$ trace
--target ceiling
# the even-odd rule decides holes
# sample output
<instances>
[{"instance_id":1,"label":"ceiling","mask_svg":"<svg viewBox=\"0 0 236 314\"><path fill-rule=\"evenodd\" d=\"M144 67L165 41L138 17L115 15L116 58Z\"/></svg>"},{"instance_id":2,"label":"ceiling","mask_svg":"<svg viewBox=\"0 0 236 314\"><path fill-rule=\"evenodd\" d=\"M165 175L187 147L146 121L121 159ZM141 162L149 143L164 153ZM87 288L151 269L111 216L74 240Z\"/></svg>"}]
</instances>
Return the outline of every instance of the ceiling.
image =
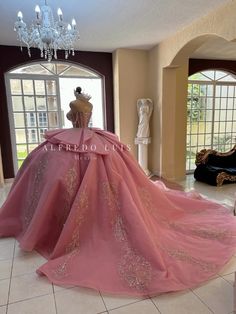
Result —
<instances>
[{"instance_id":1,"label":"ceiling","mask_svg":"<svg viewBox=\"0 0 236 314\"><path fill-rule=\"evenodd\" d=\"M62 9L65 21L70 22L73 16L77 21L81 37L76 48L80 50L89 51L105 51L110 52L118 48L132 48L149 49L161 41L192 22L219 6L230 1L228 0L143 0L48 0L48 4L52 7L55 18L58 6ZM23 1L11 0L0 1L0 10L1 14L0 25L0 45L18 45L13 27L18 10L23 11L24 21L30 25L34 17L34 9L36 4L42 5L45 0L25 0ZM204 53L200 50L199 54Z\"/></svg>"}]
</instances>

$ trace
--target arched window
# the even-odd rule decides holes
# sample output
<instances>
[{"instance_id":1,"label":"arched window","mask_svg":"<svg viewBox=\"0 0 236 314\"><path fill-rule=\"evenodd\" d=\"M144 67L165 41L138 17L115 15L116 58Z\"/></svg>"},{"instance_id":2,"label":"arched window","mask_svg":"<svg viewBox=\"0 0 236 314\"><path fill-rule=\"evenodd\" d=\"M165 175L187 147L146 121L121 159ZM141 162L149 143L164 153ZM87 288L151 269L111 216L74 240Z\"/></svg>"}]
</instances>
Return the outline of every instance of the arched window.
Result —
<instances>
[{"instance_id":1,"label":"arched window","mask_svg":"<svg viewBox=\"0 0 236 314\"><path fill-rule=\"evenodd\" d=\"M84 92L91 95L91 101L93 104L93 114L90 126L98 127L103 129L105 128L103 84L103 78L97 73L86 68L69 63L57 62L48 63L49 62L33 63L19 67L10 71L5 75L10 124L15 173L25 158L38 144L44 140L43 136L46 130L57 128L71 127L71 123L66 118L66 114L69 110L69 102L75 98L74 94L74 90L77 86L81 86Z\"/></svg>"},{"instance_id":2,"label":"arched window","mask_svg":"<svg viewBox=\"0 0 236 314\"><path fill-rule=\"evenodd\" d=\"M213 70L199 72L189 77L188 86L187 119L187 127L186 168L187 172L192 172L195 168L195 162L196 152L197 152L204 148L209 149L214 149L218 151L229 151L236 143L236 77L229 73L223 71Z\"/></svg>"}]
</instances>

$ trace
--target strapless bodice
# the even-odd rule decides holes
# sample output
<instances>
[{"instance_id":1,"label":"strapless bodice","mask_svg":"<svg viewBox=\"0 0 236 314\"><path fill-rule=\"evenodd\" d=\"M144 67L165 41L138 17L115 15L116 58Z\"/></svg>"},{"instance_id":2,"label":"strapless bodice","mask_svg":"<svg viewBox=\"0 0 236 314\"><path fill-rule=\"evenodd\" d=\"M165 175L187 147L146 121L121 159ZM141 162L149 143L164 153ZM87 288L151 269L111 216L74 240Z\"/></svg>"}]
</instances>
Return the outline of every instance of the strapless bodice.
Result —
<instances>
[{"instance_id":1,"label":"strapless bodice","mask_svg":"<svg viewBox=\"0 0 236 314\"><path fill-rule=\"evenodd\" d=\"M88 127L89 122L92 114L92 112L76 112L73 118L72 124L73 122L73 127L78 128L84 128Z\"/></svg>"}]
</instances>

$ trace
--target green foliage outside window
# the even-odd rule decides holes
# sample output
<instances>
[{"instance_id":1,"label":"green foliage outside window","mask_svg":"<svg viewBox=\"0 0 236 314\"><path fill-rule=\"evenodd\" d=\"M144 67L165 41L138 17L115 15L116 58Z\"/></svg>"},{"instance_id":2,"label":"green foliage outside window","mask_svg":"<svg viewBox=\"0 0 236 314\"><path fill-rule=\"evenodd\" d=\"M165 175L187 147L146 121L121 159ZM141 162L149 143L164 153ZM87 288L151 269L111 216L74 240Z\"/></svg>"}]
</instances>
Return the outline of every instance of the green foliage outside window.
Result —
<instances>
[{"instance_id":1,"label":"green foliage outside window","mask_svg":"<svg viewBox=\"0 0 236 314\"><path fill-rule=\"evenodd\" d=\"M204 119L205 107L205 100L204 96L206 96L205 92L202 85L196 84L188 84L188 90L187 109L187 113L188 119L191 119L193 123L194 122L200 121Z\"/></svg>"}]
</instances>

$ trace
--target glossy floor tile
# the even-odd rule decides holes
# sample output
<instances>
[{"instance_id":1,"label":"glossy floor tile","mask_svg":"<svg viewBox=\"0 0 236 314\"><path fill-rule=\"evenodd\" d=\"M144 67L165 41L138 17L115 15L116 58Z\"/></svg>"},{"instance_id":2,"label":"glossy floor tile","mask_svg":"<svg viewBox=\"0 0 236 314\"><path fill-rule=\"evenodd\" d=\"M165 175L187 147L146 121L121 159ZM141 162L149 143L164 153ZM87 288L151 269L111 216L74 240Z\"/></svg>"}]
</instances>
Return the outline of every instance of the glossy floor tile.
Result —
<instances>
[{"instance_id":1,"label":"glossy floor tile","mask_svg":"<svg viewBox=\"0 0 236 314\"><path fill-rule=\"evenodd\" d=\"M153 301L156 305L162 314L210 314L212 313L208 307L191 291L187 291L185 292L181 292L165 294L152 298Z\"/></svg>"}]
</instances>

